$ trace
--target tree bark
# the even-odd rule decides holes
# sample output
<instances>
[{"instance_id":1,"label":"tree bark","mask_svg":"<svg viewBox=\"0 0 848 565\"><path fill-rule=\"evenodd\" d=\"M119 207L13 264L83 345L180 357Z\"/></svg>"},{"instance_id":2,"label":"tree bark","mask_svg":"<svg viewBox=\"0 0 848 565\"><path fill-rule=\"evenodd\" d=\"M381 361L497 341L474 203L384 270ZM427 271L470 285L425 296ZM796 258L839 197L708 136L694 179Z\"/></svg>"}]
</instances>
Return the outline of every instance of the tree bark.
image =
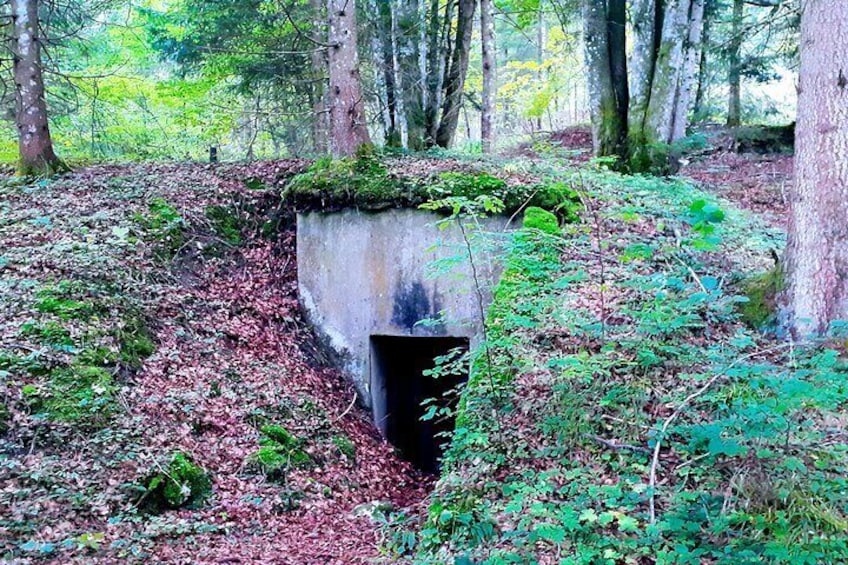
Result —
<instances>
[{"instance_id":1,"label":"tree bark","mask_svg":"<svg viewBox=\"0 0 848 565\"><path fill-rule=\"evenodd\" d=\"M385 134L385 144L390 147L401 147L401 138L398 128L398 91L396 84L394 24L393 26L394 17L392 5L388 0L376 0L379 35L375 38L381 51L381 60L378 68L382 70L383 86L385 87L387 118L387 128Z\"/></svg>"},{"instance_id":2,"label":"tree bark","mask_svg":"<svg viewBox=\"0 0 848 565\"><path fill-rule=\"evenodd\" d=\"M443 79L446 73L449 49L447 43L452 15L453 0L445 0L445 17L440 19L439 0L430 0L427 51L427 64L426 99L424 115L425 127L425 147L433 147L436 143L436 136L438 128L438 114L442 99Z\"/></svg>"},{"instance_id":3,"label":"tree bark","mask_svg":"<svg viewBox=\"0 0 848 565\"><path fill-rule=\"evenodd\" d=\"M481 140L483 153L491 153L495 142L494 124L497 86L497 71L494 14L493 0L480 0L481 8L482 66L483 80L481 122Z\"/></svg>"},{"instance_id":4,"label":"tree bark","mask_svg":"<svg viewBox=\"0 0 848 565\"><path fill-rule=\"evenodd\" d=\"M704 26L704 18L705 0L691 0L687 17L688 21L688 33L684 43L683 65L678 80L676 102L673 116L672 143L685 138L689 122L689 115L693 105L693 89L697 88L697 81L702 50L702 37Z\"/></svg>"},{"instance_id":5,"label":"tree bark","mask_svg":"<svg viewBox=\"0 0 848 565\"><path fill-rule=\"evenodd\" d=\"M312 133L313 150L317 154L324 154L328 152L329 112L327 106L327 72L328 66L327 51L316 49L311 53L312 75L312 87L310 95L313 110ZM324 11L325 7L322 0L310 0L310 6L312 13L312 33L316 42L322 37L326 37L325 29L327 20Z\"/></svg>"},{"instance_id":6,"label":"tree bark","mask_svg":"<svg viewBox=\"0 0 848 565\"><path fill-rule=\"evenodd\" d=\"M586 59L589 70L588 75L590 107L595 154L599 156L618 156L624 162L627 158L627 127L629 96L625 47L625 0L610 0L603 2L584 0L583 10Z\"/></svg>"},{"instance_id":7,"label":"tree bark","mask_svg":"<svg viewBox=\"0 0 848 565\"><path fill-rule=\"evenodd\" d=\"M743 41L742 32L744 13L744 0L734 0L732 18L732 29L728 57L729 63L728 80L729 92L727 126L734 127L741 125L741 50Z\"/></svg>"},{"instance_id":8,"label":"tree bark","mask_svg":"<svg viewBox=\"0 0 848 565\"><path fill-rule=\"evenodd\" d=\"M692 85L695 77L703 14L703 0L638 0L634 5L634 71L631 80L632 90L629 120L629 139L630 169L634 172L651 172L664 174L676 170L677 162L673 144L684 136L687 128Z\"/></svg>"},{"instance_id":9,"label":"tree bark","mask_svg":"<svg viewBox=\"0 0 848 565\"><path fill-rule=\"evenodd\" d=\"M801 21L801 55L795 151L795 183L791 201L789 236L786 260L788 321L797 337L806 337L826 331L832 321L848 319L848 74L848 50L844 47L848 36L848 11L841 0L813 0L804 3Z\"/></svg>"},{"instance_id":10,"label":"tree bark","mask_svg":"<svg viewBox=\"0 0 848 565\"><path fill-rule=\"evenodd\" d=\"M400 116L404 147L414 150L424 149L425 131L424 105L426 73L426 57L421 58L425 51L420 40L421 32L419 28L421 17L421 0L396 0L397 5L395 21L396 62L402 109Z\"/></svg>"},{"instance_id":11,"label":"tree bark","mask_svg":"<svg viewBox=\"0 0 848 565\"><path fill-rule=\"evenodd\" d=\"M39 35L38 0L11 0L12 33L11 48L13 57L16 109L16 123L19 139L19 159L17 173L22 176L37 175L50 175L67 170L67 166L55 155L49 128L41 54L41 39Z\"/></svg>"},{"instance_id":12,"label":"tree bark","mask_svg":"<svg viewBox=\"0 0 848 565\"><path fill-rule=\"evenodd\" d=\"M361 145L371 142L365 120L357 48L356 7L355 0L328 0L328 12L329 42L328 55L330 86L331 149L333 156L338 157L353 155Z\"/></svg>"},{"instance_id":13,"label":"tree bark","mask_svg":"<svg viewBox=\"0 0 848 565\"><path fill-rule=\"evenodd\" d=\"M451 145L457 128L462 101L462 96L468 67L473 28L474 14L477 0L458 0L456 35L453 47L449 70L444 86L444 97L440 122L436 134L435 140L437 145L446 148Z\"/></svg>"}]
</instances>

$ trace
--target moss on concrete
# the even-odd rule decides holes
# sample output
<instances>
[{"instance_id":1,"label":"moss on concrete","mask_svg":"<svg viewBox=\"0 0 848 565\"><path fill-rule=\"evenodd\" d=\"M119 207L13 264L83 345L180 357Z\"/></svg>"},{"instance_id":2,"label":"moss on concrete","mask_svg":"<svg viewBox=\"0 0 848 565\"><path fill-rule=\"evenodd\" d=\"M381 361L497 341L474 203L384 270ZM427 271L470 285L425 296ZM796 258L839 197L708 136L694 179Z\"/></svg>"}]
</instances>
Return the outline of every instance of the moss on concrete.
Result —
<instances>
[{"instance_id":1,"label":"moss on concrete","mask_svg":"<svg viewBox=\"0 0 848 565\"><path fill-rule=\"evenodd\" d=\"M314 211L331 212L349 208L376 211L392 208L416 208L427 202L443 200L449 197L460 197L472 200L482 196L495 197L504 203L505 213L511 214L528 206L537 206L556 213L562 220L568 222L576 220L580 201L577 193L563 183L548 183L513 185L487 172L443 172L425 177L403 177L391 173L374 153L367 152L355 157L337 160L323 159L315 162L306 172L294 177L283 191L284 201L301 211ZM442 212L451 213L447 206Z\"/></svg>"}]
</instances>

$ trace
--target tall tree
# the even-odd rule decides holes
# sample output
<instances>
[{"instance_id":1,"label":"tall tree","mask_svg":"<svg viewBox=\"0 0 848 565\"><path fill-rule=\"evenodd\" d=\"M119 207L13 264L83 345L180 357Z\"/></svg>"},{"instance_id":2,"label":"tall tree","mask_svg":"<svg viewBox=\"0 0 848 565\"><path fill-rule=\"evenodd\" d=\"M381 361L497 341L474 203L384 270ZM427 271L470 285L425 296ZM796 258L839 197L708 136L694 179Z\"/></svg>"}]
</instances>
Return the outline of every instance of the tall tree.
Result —
<instances>
[{"instance_id":1,"label":"tall tree","mask_svg":"<svg viewBox=\"0 0 848 565\"><path fill-rule=\"evenodd\" d=\"M690 107L692 83L695 79L694 66L700 47L702 29L704 0L637 0L634 5L634 29L636 33L630 110L628 132L630 143L630 168L635 171L667 172L676 168L676 160L670 151L671 145L685 135Z\"/></svg>"},{"instance_id":2,"label":"tall tree","mask_svg":"<svg viewBox=\"0 0 848 565\"><path fill-rule=\"evenodd\" d=\"M16 126L18 130L19 146L18 175L51 175L67 169L66 165L55 155L49 128L41 52L42 46L39 22L39 0L11 0L11 10L12 30L10 45L13 60L16 108Z\"/></svg>"},{"instance_id":3,"label":"tall tree","mask_svg":"<svg viewBox=\"0 0 848 565\"><path fill-rule=\"evenodd\" d=\"M584 40L588 70L589 95L595 153L600 156L616 155L626 160L627 150L627 124L630 95L628 84L625 29L626 0L604 0L600 2L583 0Z\"/></svg>"},{"instance_id":4,"label":"tall tree","mask_svg":"<svg viewBox=\"0 0 848 565\"><path fill-rule=\"evenodd\" d=\"M370 142L370 138L365 120L357 47L356 8L356 0L328 0L328 16L329 38L328 58L330 91L329 96L331 132L331 150L334 157L353 155L360 146Z\"/></svg>"},{"instance_id":5,"label":"tall tree","mask_svg":"<svg viewBox=\"0 0 848 565\"><path fill-rule=\"evenodd\" d=\"M741 125L741 75L742 71L741 54L743 39L744 0L733 0L733 5L731 25L731 36L728 48L728 105L727 126L734 127Z\"/></svg>"},{"instance_id":6,"label":"tall tree","mask_svg":"<svg viewBox=\"0 0 848 565\"><path fill-rule=\"evenodd\" d=\"M435 139L436 146L449 147L453 140L458 123L460 110L462 105L462 98L468 66L473 29L474 16L477 0L458 0L458 7L455 39L453 43L450 64L444 83L444 93L441 117Z\"/></svg>"},{"instance_id":7,"label":"tall tree","mask_svg":"<svg viewBox=\"0 0 848 565\"><path fill-rule=\"evenodd\" d=\"M480 0L481 9L482 65L483 82L482 95L481 124L481 131L482 149L484 153L491 153L495 142L494 120L495 114L497 83L497 70L494 13L494 4L492 0Z\"/></svg>"},{"instance_id":8,"label":"tall tree","mask_svg":"<svg viewBox=\"0 0 848 565\"><path fill-rule=\"evenodd\" d=\"M806 0L802 5L801 32L801 55L795 153L795 183L791 201L789 237L786 261L788 318L793 332L802 337L826 331L832 321L848 319L848 157L848 6L841 0Z\"/></svg>"},{"instance_id":9,"label":"tall tree","mask_svg":"<svg viewBox=\"0 0 848 565\"><path fill-rule=\"evenodd\" d=\"M666 172L675 167L668 148L685 134L692 99L691 92L696 75L703 21L704 0L634 0L631 4L631 20L633 32L633 52L628 66L626 48L626 0L583 0L586 56L595 149L599 156L616 155L622 167L635 172L651 171Z\"/></svg>"}]
</instances>

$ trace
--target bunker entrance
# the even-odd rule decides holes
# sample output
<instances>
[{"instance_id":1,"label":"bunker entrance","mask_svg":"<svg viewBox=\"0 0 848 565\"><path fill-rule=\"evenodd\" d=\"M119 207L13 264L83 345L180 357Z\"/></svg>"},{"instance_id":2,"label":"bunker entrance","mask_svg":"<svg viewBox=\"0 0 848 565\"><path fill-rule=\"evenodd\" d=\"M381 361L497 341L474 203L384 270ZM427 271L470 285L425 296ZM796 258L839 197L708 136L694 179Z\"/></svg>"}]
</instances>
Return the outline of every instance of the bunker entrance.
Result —
<instances>
[{"instance_id":1,"label":"bunker entrance","mask_svg":"<svg viewBox=\"0 0 848 565\"><path fill-rule=\"evenodd\" d=\"M441 433L452 431L454 424L454 417L439 415L427 421L421 420L428 408L421 404L428 399L435 399L438 406L455 408L458 400L458 386L467 380L468 374L467 365L449 370L441 370L438 378L423 374L436 366L435 358L451 355L458 350L464 352L470 347L468 338L446 337L371 336L371 380L375 421L385 436L400 452L403 457L425 472L436 472L447 440Z\"/></svg>"}]
</instances>

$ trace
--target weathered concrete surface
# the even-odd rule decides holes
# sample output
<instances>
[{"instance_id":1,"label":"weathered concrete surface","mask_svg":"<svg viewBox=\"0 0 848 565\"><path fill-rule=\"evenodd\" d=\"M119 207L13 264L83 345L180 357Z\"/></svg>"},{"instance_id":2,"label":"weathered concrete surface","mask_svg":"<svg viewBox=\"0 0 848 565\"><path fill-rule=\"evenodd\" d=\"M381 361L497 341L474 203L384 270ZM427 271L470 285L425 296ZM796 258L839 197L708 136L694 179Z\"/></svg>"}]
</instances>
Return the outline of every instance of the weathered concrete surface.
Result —
<instances>
[{"instance_id":1,"label":"weathered concrete surface","mask_svg":"<svg viewBox=\"0 0 848 565\"><path fill-rule=\"evenodd\" d=\"M370 338L374 335L410 336L451 336L468 338L473 346L481 338L482 328L480 306L466 241L458 224L453 222L443 230L437 226L441 216L420 210L399 209L373 213L350 210L326 214L316 212L299 214L297 220L298 283L302 305L310 322L352 380L363 402L371 406L381 395L372 393L370 362ZM474 264L486 308L499 270L474 233L481 230L468 226L474 252ZM483 221L482 232L502 232L507 221L504 217ZM435 319L441 320L433 324L420 322Z\"/></svg>"}]
</instances>

